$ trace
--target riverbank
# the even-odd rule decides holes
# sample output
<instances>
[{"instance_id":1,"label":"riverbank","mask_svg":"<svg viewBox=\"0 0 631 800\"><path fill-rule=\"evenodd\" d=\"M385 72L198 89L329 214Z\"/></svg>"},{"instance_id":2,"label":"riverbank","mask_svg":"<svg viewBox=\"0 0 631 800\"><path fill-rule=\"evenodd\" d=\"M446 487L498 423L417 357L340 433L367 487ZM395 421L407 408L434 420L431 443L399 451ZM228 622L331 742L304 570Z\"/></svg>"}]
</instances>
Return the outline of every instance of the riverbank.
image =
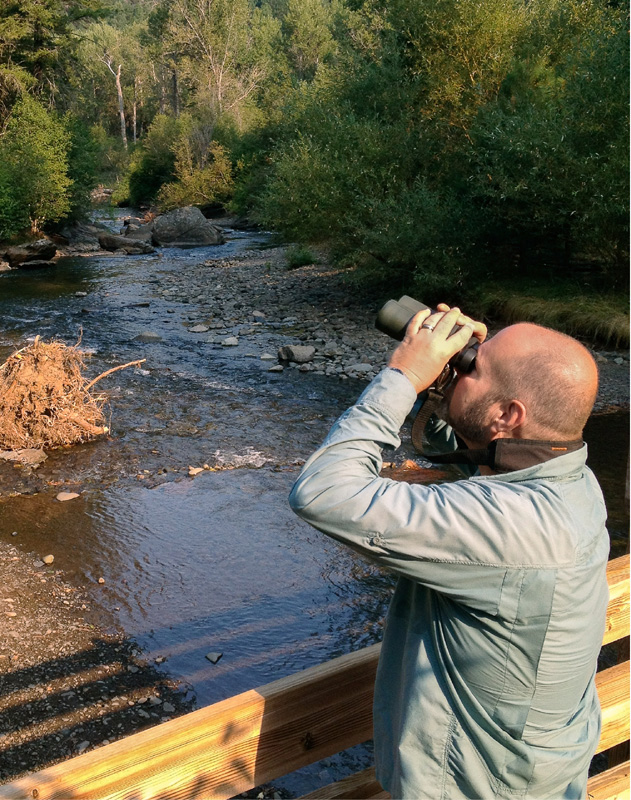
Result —
<instances>
[{"instance_id":1,"label":"riverbank","mask_svg":"<svg viewBox=\"0 0 631 800\"><path fill-rule=\"evenodd\" d=\"M1 617L4 639L0 655L0 781L66 758L191 709L193 702L187 686L171 681L159 654L148 660L123 633L111 629L111 621L91 609L90 593L67 582L55 563L48 565L19 547L21 531L13 540L0 542ZM187 339L239 365L258 362L280 382L289 377L302 381L299 373L314 373L330 386L340 381L366 382L383 366L394 342L374 329L375 301L348 282L348 274L323 262L288 270L285 247L247 251L236 257L185 262L177 272L161 274L147 283L147 303L167 300ZM594 350L602 374L597 412L629 407L629 352ZM278 344L314 347L314 359L303 364L277 361ZM90 310L90 295L76 299ZM18 477L21 469L11 468Z\"/></svg>"},{"instance_id":2,"label":"riverbank","mask_svg":"<svg viewBox=\"0 0 631 800\"><path fill-rule=\"evenodd\" d=\"M0 619L2 630L0 649L0 783L68 757L193 709L192 700L186 689L161 672L155 662L147 662L130 640L120 633L105 632L102 619L92 616L89 594L66 582L60 572L14 546L0 541Z\"/></svg>"}]
</instances>

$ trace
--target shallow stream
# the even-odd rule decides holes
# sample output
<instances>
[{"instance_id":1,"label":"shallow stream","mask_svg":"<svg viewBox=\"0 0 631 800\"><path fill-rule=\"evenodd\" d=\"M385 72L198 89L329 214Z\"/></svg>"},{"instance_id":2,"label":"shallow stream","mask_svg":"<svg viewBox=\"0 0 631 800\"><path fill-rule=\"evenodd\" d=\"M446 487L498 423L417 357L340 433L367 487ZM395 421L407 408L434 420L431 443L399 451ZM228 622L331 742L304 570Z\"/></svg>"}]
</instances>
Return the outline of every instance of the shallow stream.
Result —
<instances>
[{"instance_id":1,"label":"shallow stream","mask_svg":"<svg viewBox=\"0 0 631 800\"><path fill-rule=\"evenodd\" d=\"M134 638L150 658L165 657L163 668L186 685L202 706L377 641L393 580L296 518L288 508L287 496L300 464L322 440L333 420L357 397L365 384L287 371L276 375L259 356L287 342L282 326L261 330L256 347L222 348L186 331L197 319L185 302L165 299L156 292L164 275L176 273L184 264L233 255L266 242L266 235L231 231L226 245L189 250L169 249L149 256L66 258L48 271L17 271L0 276L0 361L35 335L75 343L81 334L83 348L92 353L88 371L94 376L113 366L144 357L142 368L124 370L102 381L110 400L112 436L107 440L51 453L34 477L0 462L0 538L40 556L50 553L68 580L89 589L99 621ZM605 484L614 537L623 540L629 523L624 487L628 449L628 412L594 417L587 435L594 467ZM313 769L330 771L318 780L338 777L342 757ZM307 778L295 777L282 784L294 793L310 789ZM80 498L60 504L54 498L59 490L80 491ZM161 336L161 341L142 343L133 339L147 329ZM188 466L212 466L190 479ZM205 657L208 653L223 654L215 665Z\"/></svg>"}]
</instances>

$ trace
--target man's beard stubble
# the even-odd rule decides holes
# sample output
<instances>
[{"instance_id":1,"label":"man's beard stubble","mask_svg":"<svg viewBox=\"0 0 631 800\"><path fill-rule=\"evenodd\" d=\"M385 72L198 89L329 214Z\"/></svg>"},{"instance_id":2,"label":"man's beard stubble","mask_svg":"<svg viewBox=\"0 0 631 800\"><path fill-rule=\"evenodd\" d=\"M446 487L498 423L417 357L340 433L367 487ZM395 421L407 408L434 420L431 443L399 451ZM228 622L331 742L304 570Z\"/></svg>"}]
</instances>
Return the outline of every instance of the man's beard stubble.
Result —
<instances>
[{"instance_id":1,"label":"man's beard stubble","mask_svg":"<svg viewBox=\"0 0 631 800\"><path fill-rule=\"evenodd\" d=\"M435 412L438 417L448 423L460 438L475 446L484 447L489 443L488 427L489 423L488 417L489 409L495 398L484 398L475 402L468 407L458 416L451 414L450 407L451 391L440 402Z\"/></svg>"}]
</instances>

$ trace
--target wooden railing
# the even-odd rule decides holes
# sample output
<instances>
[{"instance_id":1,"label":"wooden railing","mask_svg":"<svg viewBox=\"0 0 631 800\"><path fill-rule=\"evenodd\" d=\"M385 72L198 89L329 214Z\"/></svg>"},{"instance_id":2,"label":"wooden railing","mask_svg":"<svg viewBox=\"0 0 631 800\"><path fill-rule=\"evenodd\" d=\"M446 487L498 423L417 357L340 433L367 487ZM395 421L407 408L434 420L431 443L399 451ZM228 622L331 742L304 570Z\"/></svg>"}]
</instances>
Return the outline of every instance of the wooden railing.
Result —
<instances>
[{"instance_id":1,"label":"wooden railing","mask_svg":"<svg viewBox=\"0 0 631 800\"><path fill-rule=\"evenodd\" d=\"M220 702L1 786L0 799L11 800L223 800L372 738L372 694L380 646L374 645ZM629 661L601 670L596 679L603 712L603 725L598 753L629 741ZM629 636L629 555L610 561L607 570L610 592L604 645ZM307 798L387 798L370 769L308 794ZM597 800L629 798L629 759L589 779L589 797Z\"/></svg>"}]
</instances>

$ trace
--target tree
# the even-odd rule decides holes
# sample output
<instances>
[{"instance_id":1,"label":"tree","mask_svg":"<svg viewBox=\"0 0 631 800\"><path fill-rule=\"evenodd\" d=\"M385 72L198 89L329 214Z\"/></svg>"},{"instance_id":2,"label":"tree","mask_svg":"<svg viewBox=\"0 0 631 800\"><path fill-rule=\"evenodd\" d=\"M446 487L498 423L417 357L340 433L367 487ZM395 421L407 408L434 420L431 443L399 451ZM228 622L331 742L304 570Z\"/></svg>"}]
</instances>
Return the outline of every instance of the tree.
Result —
<instances>
[{"instance_id":1,"label":"tree","mask_svg":"<svg viewBox=\"0 0 631 800\"><path fill-rule=\"evenodd\" d=\"M302 80L311 79L315 76L318 66L331 58L337 48L332 33L335 10L327 0L288 0L287 12L283 20L283 25L288 41L288 53L296 75Z\"/></svg>"},{"instance_id":2,"label":"tree","mask_svg":"<svg viewBox=\"0 0 631 800\"><path fill-rule=\"evenodd\" d=\"M70 211L71 206L69 194L72 182L68 174L68 152L70 145L70 136L61 121L34 99L26 95L15 104L0 142L0 160L5 194L0 203L4 203L4 210L0 208L0 216L4 216L4 227L0 234L4 238L19 231L27 220L33 232L41 230L45 223L59 220ZM7 192L7 178L10 188Z\"/></svg>"},{"instance_id":3,"label":"tree","mask_svg":"<svg viewBox=\"0 0 631 800\"><path fill-rule=\"evenodd\" d=\"M174 0L169 5L168 30L171 49L180 55L182 79L187 82L195 95L195 105L209 108L215 120L228 113L239 122L244 106L262 87L273 68L273 40L280 34L280 24L274 20L265 7L257 8L248 0Z\"/></svg>"},{"instance_id":4,"label":"tree","mask_svg":"<svg viewBox=\"0 0 631 800\"><path fill-rule=\"evenodd\" d=\"M106 69L114 79L116 102L116 112L118 117L121 140L125 149L127 149L127 123L125 105L124 87L131 87L131 92L136 85L135 80L136 65L142 60L137 39L126 30L116 28L108 23L99 23L91 26L82 48L82 61L86 68L88 74L92 73L93 80L102 81L102 77L95 70L95 64L103 65L100 70ZM123 84L123 65L125 66L126 85Z\"/></svg>"},{"instance_id":5,"label":"tree","mask_svg":"<svg viewBox=\"0 0 631 800\"><path fill-rule=\"evenodd\" d=\"M28 89L46 98L48 103L57 103L60 92L60 81L65 85L69 73L72 69L74 57L79 40L77 33L82 26L104 13L100 0L5 0L0 8L0 103L4 103L5 114L10 106L10 100Z\"/></svg>"}]
</instances>

